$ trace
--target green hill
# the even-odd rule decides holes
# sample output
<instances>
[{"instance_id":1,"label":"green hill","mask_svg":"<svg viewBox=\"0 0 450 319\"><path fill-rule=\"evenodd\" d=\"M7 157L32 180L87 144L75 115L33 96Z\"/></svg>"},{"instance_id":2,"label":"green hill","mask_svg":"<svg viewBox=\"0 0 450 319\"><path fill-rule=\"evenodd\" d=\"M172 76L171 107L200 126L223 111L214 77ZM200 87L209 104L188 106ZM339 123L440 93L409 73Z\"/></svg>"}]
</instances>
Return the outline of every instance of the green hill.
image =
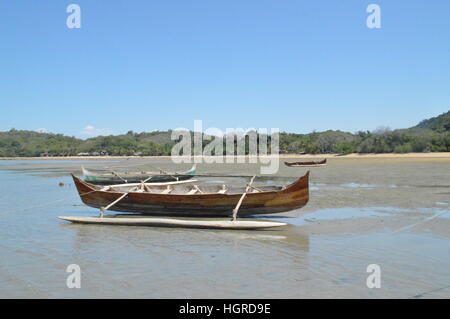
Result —
<instances>
[{"instance_id":1,"label":"green hill","mask_svg":"<svg viewBox=\"0 0 450 319\"><path fill-rule=\"evenodd\" d=\"M379 153L434 152L450 152L450 111L435 117L422 121L416 126L406 129L391 130L387 129L379 129L373 132L365 131L353 133L329 130L322 132L313 132L308 134L280 133L280 153L309 153L314 154L337 153L343 154L354 153ZM136 133L132 131L121 135L100 136L84 140L57 134L12 129L6 132L0 132L0 157L62 156L85 155L141 155L145 156L170 155L172 147L177 142L171 140L171 131L160 131ZM203 145L207 145L209 140L204 140Z\"/></svg>"},{"instance_id":2,"label":"green hill","mask_svg":"<svg viewBox=\"0 0 450 319\"><path fill-rule=\"evenodd\" d=\"M41 156L45 153L63 155L71 155L75 153L83 142L82 140L60 134L40 133L33 131L19 130L11 129L10 131L4 132L0 132L0 157L9 156Z\"/></svg>"},{"instance_id":3,"label":"green hill","mask_svg":"<svg viewBox=\"0 0 450 319\"><path fill-rule=\"evenodd\" d=\"M450 131L450 111L447 112L442 114L436 117L435 117L421 121L418 125L415 126L415 128L419 128L430 129L434 131L441 132L446 132Z\"/></svg>"}]
</instances>

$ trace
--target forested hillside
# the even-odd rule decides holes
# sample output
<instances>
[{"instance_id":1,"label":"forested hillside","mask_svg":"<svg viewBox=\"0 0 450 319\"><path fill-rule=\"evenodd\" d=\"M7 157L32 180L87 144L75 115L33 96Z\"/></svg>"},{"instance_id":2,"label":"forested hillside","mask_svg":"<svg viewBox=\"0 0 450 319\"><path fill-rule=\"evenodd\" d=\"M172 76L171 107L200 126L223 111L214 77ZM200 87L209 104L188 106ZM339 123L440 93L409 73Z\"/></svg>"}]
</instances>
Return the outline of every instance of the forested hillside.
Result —
<instances>
[{"instance_id":1,"label":"forested hillside","mask_svg":"<svg viewBox=\"0 0 450 319\"><path fill-rule=\"evenodd\" d=\"M436 117L424 120L412 128L392 130L384 128L373 131L361 131L354 133L335 131L313 132L308 134L280 133L280 153L308 153L313 154L336 153L342 154L355 153L382 153L431 152L450 152L450 111ZM171 140L171 131L160 131L137 133L130 131L126 134L94 137L84 140L59 134L45 133L12 129L5 132L0 132L0 157L27 156L36 156L111 155L140 155L145 156L170 155L172 147L177 142ZM205 140L203 146L210 142Z\"/></svg>"}]
</instances>

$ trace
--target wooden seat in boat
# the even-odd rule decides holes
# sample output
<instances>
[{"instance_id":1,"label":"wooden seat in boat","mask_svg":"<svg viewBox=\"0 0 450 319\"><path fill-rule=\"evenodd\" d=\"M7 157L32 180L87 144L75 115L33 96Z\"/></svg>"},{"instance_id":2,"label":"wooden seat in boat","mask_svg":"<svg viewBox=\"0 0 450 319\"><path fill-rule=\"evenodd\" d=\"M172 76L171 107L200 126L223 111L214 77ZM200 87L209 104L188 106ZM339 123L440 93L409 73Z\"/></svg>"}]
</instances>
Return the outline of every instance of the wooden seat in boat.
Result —
<instances>
[{"instance_id":1,"label":"wooden seat in boat","mask_svg":"<svg viewBox=\"0 0 450 319\"><path fill-rule=\"evenodd\" d=\"M196 192L204 194L204 192L197 186L199 185L193 185L193 188L186 194L191 195L198 193Z\"/></svg>"},{"instance_id":2,"label":"wooden seat in boat","mask_svg":"<svg viewBox=\"0 0 450 319\"><path fill-rule=\"evenodd\" d=\"M227 192L226 185L224 185L223 184L222 189L220 189L217 193L221 194L225 194Z\"/></svg>"},{"instance_id":3,"label":"wooden seat in boat","mask_svg":"<svg viewBox=\"0 0 450 319\"><path fill-rule=\"evenodd\" d=\"M161 192L161 194L169 194L172 190L172 186L171 188L169 184L166 189Z\"/></svg>"}]
</instances>

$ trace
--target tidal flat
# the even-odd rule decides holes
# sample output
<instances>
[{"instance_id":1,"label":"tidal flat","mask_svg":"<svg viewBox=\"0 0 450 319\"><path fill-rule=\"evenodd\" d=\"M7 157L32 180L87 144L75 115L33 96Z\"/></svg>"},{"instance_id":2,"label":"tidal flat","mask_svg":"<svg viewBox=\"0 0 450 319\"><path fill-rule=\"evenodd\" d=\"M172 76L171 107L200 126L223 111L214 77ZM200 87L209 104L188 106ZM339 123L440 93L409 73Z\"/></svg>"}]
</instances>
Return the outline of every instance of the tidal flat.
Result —
<instances>
[{"instance_id":1,"label":"tidal flat","mask_svg":"<svg viewBox=\"0 0 450 319\"><path fill-rule=\"evenodd\" d=\"M191 167L190 163L175 165L169 158L78 160L16 160L0 161L0 223L0 298L450 298L450 158L384 158L329 158L327 166L310 168L310 202L302 209L258 218L286 222L290 225L280 230L251 231L196 230L188 229L89 225L75 225L56 219L59 215L78 216L95 216L99 211L82 205L69 174L80 174L81 165L90 168L113 168L117 170L158 170L182 171ZM196 173L205 174L259 175L259 164L199 164ZM281 159L278 174L257 179L255 184L285 185L305 173L307 168L286 167ZM78 264L81 269L81 289L69 289L66 285L68 264ZM381 272L381 288L367 288L366 281L368 276L367 265L379 264ZM245 185L247 177L219 178L199 177L197 184L218 182Z\"/></svg>"}]
</instances>

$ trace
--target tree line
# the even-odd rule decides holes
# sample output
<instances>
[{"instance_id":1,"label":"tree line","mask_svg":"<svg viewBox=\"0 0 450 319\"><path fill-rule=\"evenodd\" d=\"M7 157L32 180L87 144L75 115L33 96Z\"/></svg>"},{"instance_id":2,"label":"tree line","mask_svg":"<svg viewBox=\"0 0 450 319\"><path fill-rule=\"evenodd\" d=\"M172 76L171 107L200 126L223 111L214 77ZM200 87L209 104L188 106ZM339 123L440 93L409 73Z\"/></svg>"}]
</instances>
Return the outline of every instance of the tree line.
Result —
<instances>
[{"instance_id":1,"label":"tree line","mask_svg":"<svg viewBox=\"0 0 450 319\"><path fill-rule=\"evenodd\" d=\"M414 127L407 129L390 130L389 128L380 128L374 131L361 131L354 133L330 130L322 132L314 132L307 134L298 134L282 132L279 137L279 147L280 153L300 154L304 153L317 154L336 153L340 154L359 153L397 153L420 152L450 152L450 111L437 117L425 120ZM137 133L132 131L121 135L99 136L84 140L59 134L45 133L12 129L5 132L0 132L0 157L68 156L81 155L153 156L164 155L171 155L172 147L178 142L171 140L172 131L161 131ZM209 142L206 138L203 142L204 148ZM226 144L224 139L223 149L226 154ZM234 137L236 145L238 137Z\"/></svg>"}]
</instances>

